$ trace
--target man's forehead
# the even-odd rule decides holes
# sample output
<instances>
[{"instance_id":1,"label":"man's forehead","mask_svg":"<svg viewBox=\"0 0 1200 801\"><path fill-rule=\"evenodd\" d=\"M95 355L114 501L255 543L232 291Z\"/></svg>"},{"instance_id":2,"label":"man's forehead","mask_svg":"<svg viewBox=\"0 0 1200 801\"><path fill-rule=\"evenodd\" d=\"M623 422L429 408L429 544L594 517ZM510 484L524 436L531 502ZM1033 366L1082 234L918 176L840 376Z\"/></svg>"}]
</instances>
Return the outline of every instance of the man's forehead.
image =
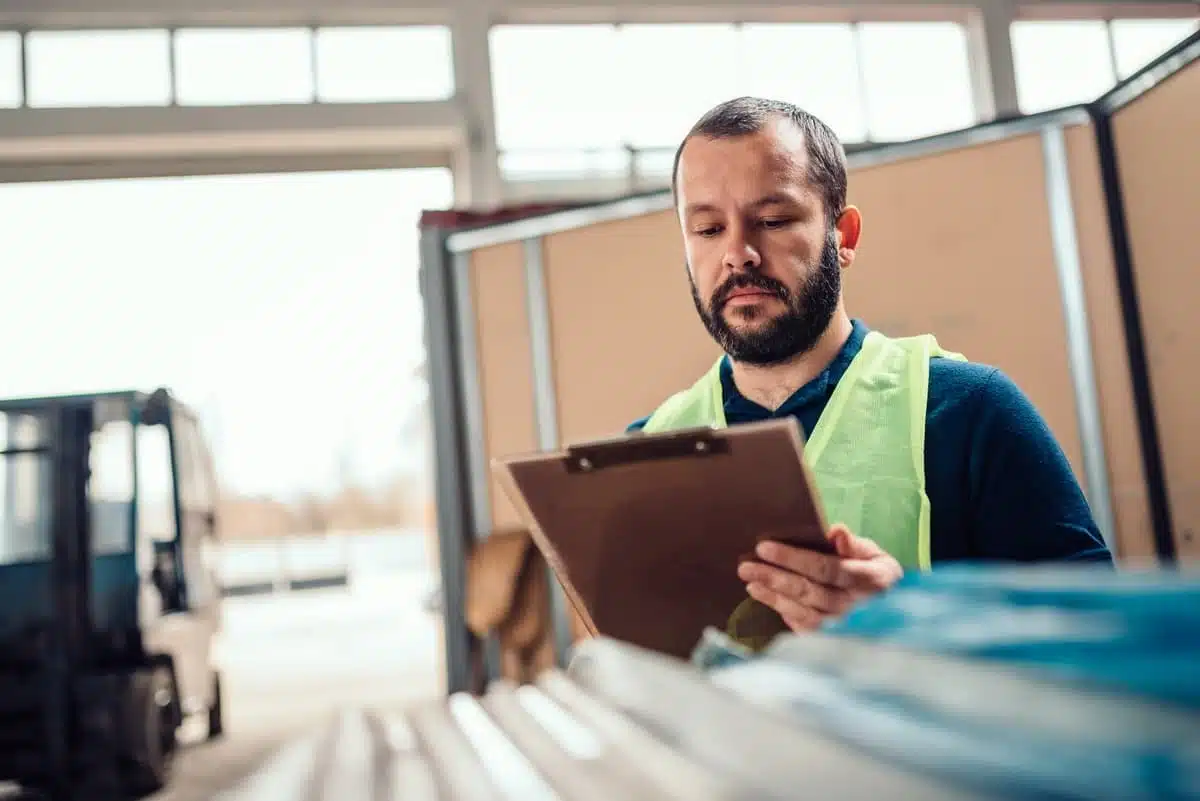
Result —
<instances>
[{"instance_id":1,"label":"man's forehead","mask_svg":"<svg viewBox=\"0 0 1200 801\"><path fill-rule=\"evenodd\" d=\"M680 193L690 194L720 187L755 186L766 188L789 184L796 188L807 187L807 168L808 156L803 133L794 125L784 119L757 133L733 137L715 138L696 136L688 140L681 153L678 180Z\"/></svg>"}]
</instances>

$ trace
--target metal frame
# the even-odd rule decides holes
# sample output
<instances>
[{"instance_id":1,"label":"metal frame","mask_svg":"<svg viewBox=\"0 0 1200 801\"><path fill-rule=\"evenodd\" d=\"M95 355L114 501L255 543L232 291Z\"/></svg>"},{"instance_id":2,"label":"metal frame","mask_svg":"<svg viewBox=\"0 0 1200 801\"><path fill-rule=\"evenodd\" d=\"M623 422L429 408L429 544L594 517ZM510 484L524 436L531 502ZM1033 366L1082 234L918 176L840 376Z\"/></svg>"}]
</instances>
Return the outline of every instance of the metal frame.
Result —
<instances>
[{"instance_id":1,"label":"metal frame","mask_svg":"<svg viewBox=\"0 0 1200 801\"><path fill-rule=\"evenodd\" d=\"M465 412L461 382L462 370L458 348L460 334L452 270L444 244L444 231L426 228L421 234L420 284L425 307L425 345L428 353L430 406L434 436L434 461L440 573L443 599L444 652L447 694L469 691L472 685L470 672L471 654L475 640L465 623L466 560L474 529L466 439L464 428Z\"/></svg>"},{"instance_id":2,"label":"metal frame","mask_svg":"<svg viewBox=\"0 0 1200 801\"><path fill-rule=\"evenodd\" d=\"M1133 258L1129 235L1112 121L1113 115L1171 76L1200 58L1200 31L1117 86L1090 106L1096 138L1128 358L1155 546L1158 557L1166 561L1174 560L1177 554L1166 474L1152 386Z\"/></svg>"},{"instance_id":3,"label":"metal frame","mask_svg":"<svg viewBox=\"0 0 1200 801\"><path fill-rule=\"evenodd\" d=\"M1064 130L1060 124L1043 129L1042 137L1048 214L1061 297L1082 454L1087 499L1098 527L1110 550L1115 553L1117 544L1109 483L1109 474L1098 388L1095 376L1084 284L1077 235Z\"/></svg>"},{"instance_id":4,"label":"metal frame","mask_svg":"<svg viewBox=\"0 0 1200 801\"><path fill-rule=\"evenodd\" d=\"M541 238L531 238L524 241L524 277L526 289L526 305L530 329L532 375L534 388L535 422L539 449L546 450L557 449L560 444L557 401L554 378L549 299L547 293L543 259L543 242ZM547 580L550 586L550 610L557 662L564 668L568 663L573 644L567 599L552 570L547 567Z\"/></svg>"}]
</instances>

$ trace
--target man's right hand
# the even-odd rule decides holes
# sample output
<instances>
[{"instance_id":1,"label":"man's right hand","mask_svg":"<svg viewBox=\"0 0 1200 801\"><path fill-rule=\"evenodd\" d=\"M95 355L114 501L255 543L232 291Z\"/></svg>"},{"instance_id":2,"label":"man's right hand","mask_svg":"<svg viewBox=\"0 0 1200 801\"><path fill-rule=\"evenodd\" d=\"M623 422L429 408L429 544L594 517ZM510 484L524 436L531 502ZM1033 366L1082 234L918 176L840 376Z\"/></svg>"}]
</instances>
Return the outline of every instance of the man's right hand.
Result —
<instances>
[{"instance_id":1,"label":"man's right hand","mask_svg":"<svg viewBox=\"0 0 1200 801\"><path fill-rule=\"evenodd\" d=\"M751 597L776 611L793 631L817 630L826 620L841 616L860 601L892 586L904 574L900 564L872 540L854 535L842 524L833 525L827 536L835 546L836 555L823 554L773 541L763 541L756 549L756 555L762 562L743 562L738 569L739 577L747 583L747 591Z\"/></svg>"}]
</instances>

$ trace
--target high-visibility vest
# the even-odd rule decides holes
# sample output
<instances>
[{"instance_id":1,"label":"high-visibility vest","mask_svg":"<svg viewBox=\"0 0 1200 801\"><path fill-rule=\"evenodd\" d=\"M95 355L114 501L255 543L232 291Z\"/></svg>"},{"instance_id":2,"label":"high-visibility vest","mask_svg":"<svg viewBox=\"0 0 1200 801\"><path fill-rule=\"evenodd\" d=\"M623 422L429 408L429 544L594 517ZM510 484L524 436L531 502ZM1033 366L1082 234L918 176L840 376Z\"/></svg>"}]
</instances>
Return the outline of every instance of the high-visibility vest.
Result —
<instances>
[{"instance_id":1,"label":"high-visibility vest","mask_svg":"<svg viewBox=\"0 0 1200 801\"><path fill-rule=\"evenodd\" d=\"M925 490L924 451L929 361L936 357L964 360L963 355L943 350L931 334L895 339L871 330L837 386L802 452L812 474L829 523L844 523L853 534L871 539L907 569L927 570L930 566L930 504ZM669 398L651 416L642 430L648 433L707 426L726 427L719 359L693 386Z\"/></svg>"}]
</instances>

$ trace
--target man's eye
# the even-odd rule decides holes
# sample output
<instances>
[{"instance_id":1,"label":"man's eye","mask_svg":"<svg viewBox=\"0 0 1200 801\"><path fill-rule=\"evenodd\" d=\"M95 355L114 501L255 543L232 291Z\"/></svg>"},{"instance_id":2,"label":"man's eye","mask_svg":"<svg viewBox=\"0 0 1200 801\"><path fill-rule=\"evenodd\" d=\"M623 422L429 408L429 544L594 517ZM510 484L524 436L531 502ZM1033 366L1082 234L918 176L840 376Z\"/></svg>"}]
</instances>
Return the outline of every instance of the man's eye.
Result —
<instances>
[{"instance_id":1,"label":"man's eye","mask_svg":"<svg viewBox=\"0 0 1200 801\"><path fill-rule=\"evenodd\" d=\"M721 230L721 226L709 226L697 230L696 233L701 236L706 237L710 237L719 234Z\"/></svg>"},{"instance_id":2,"label":"man's eye","mask_svg":"<svg viewBox=\"0 0 1200 801\"><path fill-rule=\"evenodd\" d=\"M791 220L782 217L781 219L768 219L760 221L762 226L769 229L777 229L786 226Z\"/></svg>"}]
</instances>

